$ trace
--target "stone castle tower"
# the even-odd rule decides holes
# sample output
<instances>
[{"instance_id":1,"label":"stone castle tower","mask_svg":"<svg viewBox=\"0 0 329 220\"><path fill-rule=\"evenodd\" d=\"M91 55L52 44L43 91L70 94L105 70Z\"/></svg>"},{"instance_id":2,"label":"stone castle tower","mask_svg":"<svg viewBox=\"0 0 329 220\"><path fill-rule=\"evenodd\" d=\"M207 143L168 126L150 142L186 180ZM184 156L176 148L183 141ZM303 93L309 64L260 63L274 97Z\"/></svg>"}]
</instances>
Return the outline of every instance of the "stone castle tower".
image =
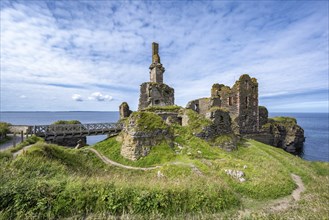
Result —
<instances>
[{"instance_id":1,"label":"stone castle tower","mask_svg":"<svg viewBox=\"0 0 329 220\"><path fill-rule=\"evenodd\" d=\"M259 130L259 118L258 95L258 83L256 79L252 78L248 75L244 73L235 83L232 88L229 87L222 84L214 84L211 89L211 97L207 98L203 98L191 101L188 103L187 108L192 109L200 114L207 115L208 112L215 107L219 108L224 112L228 113L232 121L235 125L235 132L240 134L253 133L257 133Z\"/></svg>"},{"instance_id":2,"label":"stone castle tower","mask_svg":"<svg viewBox=\"0 0 329 220\"><path fill-rule=\"evenodd\" d=\"M159 83L163 83L163 73L165 72L165 68L162 65L160 61L159 50L159 46L157 43L153 42L152 45L152 63L149 68L150 70L150 82Z\"/></svg>"},{"instance_id":3,"label":"stone castle tower","mask_svg":"<svg viewBox=\"0 0 329 220\"><path fill-rule=\"evenodd\" d=\"M174 105L174 89L163 83L163 73L165 72L165 68L163 66L160 61L159 50L159 45L153 41L152 46L152 62L149 68L150 70L150 82L143 83L140 87L140 94L138 110L142 110L149 107L154 106L165 106Z\"/></svg>"}]
</instances>

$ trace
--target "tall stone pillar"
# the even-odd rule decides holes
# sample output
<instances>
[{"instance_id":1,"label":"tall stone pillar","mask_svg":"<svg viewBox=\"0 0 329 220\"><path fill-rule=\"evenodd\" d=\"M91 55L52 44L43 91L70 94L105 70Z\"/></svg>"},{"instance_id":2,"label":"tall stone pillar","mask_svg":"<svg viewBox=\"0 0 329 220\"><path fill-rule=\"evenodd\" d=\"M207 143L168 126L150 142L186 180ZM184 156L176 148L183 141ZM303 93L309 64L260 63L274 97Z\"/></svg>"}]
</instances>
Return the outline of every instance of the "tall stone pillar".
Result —
<instances>
[{"instance_id":1,"label":"tall stone pillar","mask_svg":"<svg viewBox=\"0 0 329 220\"><path fill-rule=\"evenodd\" d=\"M150 70L150 82L159 83L163 83L163 73L165 72L165 68L162 65L160 61L159 50L159 46L157 43L153 42L152 45L152 63L149 68Z\"/></svg>"}]
</instances>

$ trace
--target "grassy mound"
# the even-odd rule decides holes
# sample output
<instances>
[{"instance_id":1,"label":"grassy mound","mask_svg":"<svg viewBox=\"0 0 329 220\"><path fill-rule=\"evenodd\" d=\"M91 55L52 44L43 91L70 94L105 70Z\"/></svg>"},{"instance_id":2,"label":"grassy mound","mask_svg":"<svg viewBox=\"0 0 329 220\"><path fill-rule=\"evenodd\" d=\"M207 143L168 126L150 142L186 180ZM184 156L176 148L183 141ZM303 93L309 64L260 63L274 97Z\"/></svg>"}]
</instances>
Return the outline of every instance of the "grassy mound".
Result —
<instances>
[{"instance_id":1,"label":"grassy mound","mask_svg":"<svg viewBox=\"0 0 329 220\"><path fill-rule=\"evenodd\" d=\"M157 129L163 130L164 129L168 129L168 127L161 117L156 114L152 112L133 112L129 118L124 122L126 123L130 123L130 121L135 121L135 122L134 126L136 126L136 129L140 131L153 131Z\"/></svg>"},{"instance_id":2,"label":"grassy mound","mask_svg":"<svg viewBox=\"0 0 329 220\"><path fill-rule=\"evenodd\" d=\"M250 213L249 218L278 219L296 218L307 219L321 219L326 218L329 208L323 204L328 203L329 195L327 190L329 186L329 163L311 162L305 161L281 150L252 140L245 140L239 143L239 150L229 153L217 147L211 147L209 143L193 136L190 128L176 125L172 128L175 135L175 145L172 149L164 143L154 147L149 155L137 161L130 161L120 156L120 143L114 138L110 138L95 145L94 148L109 158L120 163L132 166L147 167L161 165L158 169L146 171L125 169L104 164L97 156L86 148L77 150L44 143L38 143L23 154L14 159L5 153L0 153L0 219L43 219L80 218L114 218L119 216L134 219L157 219L161 218L180 219L185 218L218 219L225 218L236 219L240 216L238 211L242 209L248 209ZM302 199L290 209L277 213L260 208L265 204L274 199L290 195L296 186L291 177L291 173L299 175L305 184L306 190L302 195ZM246 182L241 182L225 173L225 169L244 171Z\"/></svg>"}]
</instances>

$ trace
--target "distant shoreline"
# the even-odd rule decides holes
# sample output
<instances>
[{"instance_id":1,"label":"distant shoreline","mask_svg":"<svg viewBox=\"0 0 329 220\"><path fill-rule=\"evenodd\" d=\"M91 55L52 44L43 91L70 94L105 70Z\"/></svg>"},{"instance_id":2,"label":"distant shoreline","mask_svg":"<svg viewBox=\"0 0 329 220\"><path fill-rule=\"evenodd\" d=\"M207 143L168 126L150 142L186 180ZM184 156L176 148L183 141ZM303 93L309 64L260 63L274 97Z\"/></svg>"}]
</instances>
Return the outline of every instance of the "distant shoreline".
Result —
<instances>
[{"instance_id":1,"label":"distant shoreline","mask_svg":"<svg viewBox=\"0 0 329 220\"><path fill-rule=\"evenodd\" d=\"M120 112L118 111L0 111L0 113L43 113L43 112L47 113L54 112L52 113L71 112L78 112L76 113L85 112ZM272 114L329 114L329 112L270 112L270 116Z\"/></svg>"}]
</instances>

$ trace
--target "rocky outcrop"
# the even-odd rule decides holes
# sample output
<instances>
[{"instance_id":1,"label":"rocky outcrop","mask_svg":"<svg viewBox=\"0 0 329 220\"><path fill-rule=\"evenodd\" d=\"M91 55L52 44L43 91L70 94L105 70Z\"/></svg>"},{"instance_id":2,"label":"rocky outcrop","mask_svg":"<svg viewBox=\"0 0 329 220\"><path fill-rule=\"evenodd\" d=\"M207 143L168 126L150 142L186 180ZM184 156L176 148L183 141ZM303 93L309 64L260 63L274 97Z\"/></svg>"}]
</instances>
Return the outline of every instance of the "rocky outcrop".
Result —
<instances>
[{"instance_id":1,"label":"rocky outcrop","mask_svg":"<svg viewBox=\"0 0 329 220\"><path fill-rule=\"evenodd\" d=\"M294 153L295 152L302 148L305 140L304 134L304 130L298 125L296 119L287 117L279 117L272 119L268 119L268 122L262 126L259 133L257 134L246 135L245 137L251 138L261 142L267 144L284 149L288 152Z\"/></svg>"},{"instance_id":2,"label":"rocky outcrop","mask_svg":"<svg viewBox=\"0 0 329 220\"><path fill-rule=\"evenodd\" d=\"M118 138L118 140L122 142L121 155L128 159L133 160L137 160L140 158L148 155L152 147L160 144L165 141L170 145L172 145L173 136L170 132L168 127L161 117L151 112L134 112L127 120L124 125L123 130Z\"/></svg>"},{"instance_id":3,"label":"rocky outcrop","mask_svg":"<svg viewBox=\"0 0 329 220\"><path fill-rule=\"evenodd\" d=\"M132 112L129 107L129 106L127 102L123 102L119 107L120 119L123 119L129 117Z\"/></svg>"}]
</instances>

